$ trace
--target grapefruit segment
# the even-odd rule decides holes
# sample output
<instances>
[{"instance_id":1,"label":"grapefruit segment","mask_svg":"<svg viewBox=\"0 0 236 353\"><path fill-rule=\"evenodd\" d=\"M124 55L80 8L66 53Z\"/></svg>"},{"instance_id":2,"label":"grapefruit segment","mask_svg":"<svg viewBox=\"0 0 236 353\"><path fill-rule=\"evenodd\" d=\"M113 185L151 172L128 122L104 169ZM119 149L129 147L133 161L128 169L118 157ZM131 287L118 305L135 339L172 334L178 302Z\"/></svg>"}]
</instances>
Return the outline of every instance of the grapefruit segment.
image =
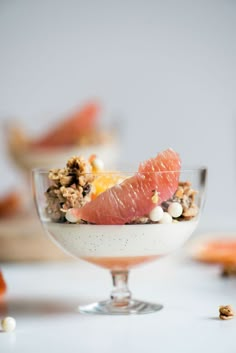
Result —
<instances>
[{"instance_id":1,"label":"grapefruit segment","mask_svg":"<svg viewBox=\"0 0 236 353\"><path fill-rule=\"evenodd\" d=\"M18 192L16 191L11 191L0 199L0 219L3 218L13 216L17 214L20 210L22 205L22 201L20 196Z\"/></svg>"},{"instance_id":2,"label":"grapefruit segment","mask_svg":"<svg viewBox=\"0 0 236 353\"><path fill-rule=\"evenodd\" d=\"M209 263L228 264L233 263L231 264L236 264L236 241L233 239L219 239L215 240L212 240L207 242L200 247L195 256L196 259L203 262Z\"/></svg>"},{"instance_id":3,"label":"grapefruit segment","mask_svg":"<svg viewBox=\"0 0 236 353\"><path fill-rule=\"evenodd\" d=\"M146 172L150 172L152 171L156 173L158 172L162 172L157 176L158 180L157 184L158 188L157 190L159 198L162 202L170 198L173 194L173 189L175 193L178 186L179 173L181 166L180 159L178 155L173 149L168 149L160 153L156 158L152 158L140 164L139 169L139 173Z\"/></svg>"},{"instance_id":4,"label":"grapefruit segment","mask_svg":"<svg viewBox=\"0 0 236 353\"><path fill-rule=\"evenodd\" d=\"M0 271L0 297L4 295L2 294L6 294L5 293L7 289L7 288L3 275L1 269Z\"/></svg>"},{"instance_id":5,"label":"grapefruit segment","mask_svg":"<svg viewBox=\"0 0 236 353\"><path fill-rule=\"evenodd\" d=\"M97 117L100 110L100 106L97 102L93 101L86 104L78 110L74 112L63 121L57 126L46 134L46 135L31 143L31 146L35 148L47 148L65 146L69 146L75 144L79 139L81 137L87 134L95 128Z\"/></svg>"},{"instance_id":6,"label":"grapefruit segment","mask_svg":"<svg viewBox=\"0 0 236 353\"><path fill-rule=\"evenodd\" d=\"M75 210L76 216L81 219L90 223L99 224L121 224L129 223L135 218L143 216L149 213L155 206L172 197L178 186L179 176L181 163L178 154L172 150L170 149L158 154L156 158L151 159L141 164L137 173L133 176L125 180L120 184L114 186L101 193L93 200L82 207ZM156 191L158 194L158 199L157 203L153 203L153 196Z\"/></svg>"}]
</instances>

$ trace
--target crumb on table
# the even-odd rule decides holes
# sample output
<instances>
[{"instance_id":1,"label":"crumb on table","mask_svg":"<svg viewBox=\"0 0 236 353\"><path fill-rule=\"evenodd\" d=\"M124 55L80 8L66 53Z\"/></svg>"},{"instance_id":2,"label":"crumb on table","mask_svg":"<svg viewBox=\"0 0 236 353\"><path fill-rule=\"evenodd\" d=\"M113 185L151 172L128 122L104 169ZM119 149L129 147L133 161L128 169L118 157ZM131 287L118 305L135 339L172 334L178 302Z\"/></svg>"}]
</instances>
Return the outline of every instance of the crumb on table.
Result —
<instances>
[{"instance_id":1,"label":"crumb on table","mask_svg":"<svg viewBox=\"0 0 236 353\"><path fill-rule=\"evenodd\" d=\"M235 314L234 315L234 311L231 305L227 305L225 306L220 306L219 309L219 318L223 320L228 320L233 318Z\"/></svg>"},{"instance_id":2,"label":"crumb on table","mask_svg":"<svg viewBox=\"0 0 236 353\"><path fill-rule=\"evenodd\" d=\"M221 275L224 277L236 276L236 264L225 264L222 269Z\"/></svg>"}]
</instances>

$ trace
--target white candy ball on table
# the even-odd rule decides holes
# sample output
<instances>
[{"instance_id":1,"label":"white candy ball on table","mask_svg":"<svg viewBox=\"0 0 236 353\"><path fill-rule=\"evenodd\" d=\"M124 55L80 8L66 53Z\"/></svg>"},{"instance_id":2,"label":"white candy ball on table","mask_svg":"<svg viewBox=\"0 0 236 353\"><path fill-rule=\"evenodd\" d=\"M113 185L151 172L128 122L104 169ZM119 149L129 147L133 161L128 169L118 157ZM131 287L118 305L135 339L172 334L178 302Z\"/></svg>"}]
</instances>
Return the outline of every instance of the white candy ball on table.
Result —
<instances>
[{"instance_id":1,"label":"white candy ball on table","mask_svg":"<svg viewBox=\"0 0 236 353\"><path fill-rule=\"evenodd\" d=\"M173 218L177 218L181 216L183 212L183 208L181 204L178 202L172 202L169 206L168 208L168 212Z\"/></svg>"},{"instance_id":2,"label":"white candy ball on table","mask_svg":"<svg viewBox=\"0 0 236 353\"><path fill-rule=\"evenodd\" d=\"M16 324L16 320L12 317L4 317L6 318L2 319L1 324L3 331L7 332L11 332L15 330Z\"/></svg>"},{"instance_id":3,"label":"white candy ball on table","mask_svg":"<svg viewBox=\"0 0 236 353\"><path fill-rule=\"evenodd\" d=\"M149 214L149 217L151 221L156 222L160 221L162 219L164 212L161 206L157 206L153 208Z\"/></svg>"},{"instance_id":4,"label":"white candy ball on table","mask_svg":"<svg viewBox=\"0 0 236 353\"><path fill-rule=\"evenodd\" d=\"M159 223L164 224L168 224L172 223L172 219L171 215L167 212L165 212L164 211L163 216L159 222Z\"/></svg>"}]
</instances>

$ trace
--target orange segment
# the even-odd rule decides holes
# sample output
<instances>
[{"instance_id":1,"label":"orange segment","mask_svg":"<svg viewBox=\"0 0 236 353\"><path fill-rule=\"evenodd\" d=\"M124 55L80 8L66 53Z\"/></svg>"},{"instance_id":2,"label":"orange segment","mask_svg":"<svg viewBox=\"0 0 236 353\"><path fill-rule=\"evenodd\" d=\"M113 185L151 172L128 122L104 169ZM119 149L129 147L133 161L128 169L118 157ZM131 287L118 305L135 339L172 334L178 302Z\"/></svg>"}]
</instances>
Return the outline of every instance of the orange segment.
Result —
<instances>
[{"instance_id":1,"label":"orange segment","mask_svg":"<svg viewBox=\"0 0 236 353\"><path fill-rule=\"evenodd\" d=\"M103 192L117 184L121 183L125 178L124 176L111 174L112 175L106 174L108 175L103 175L99 176L94 180L93 184L94 190L92 196L93 199Z\"/></svg>"}]
</instances>

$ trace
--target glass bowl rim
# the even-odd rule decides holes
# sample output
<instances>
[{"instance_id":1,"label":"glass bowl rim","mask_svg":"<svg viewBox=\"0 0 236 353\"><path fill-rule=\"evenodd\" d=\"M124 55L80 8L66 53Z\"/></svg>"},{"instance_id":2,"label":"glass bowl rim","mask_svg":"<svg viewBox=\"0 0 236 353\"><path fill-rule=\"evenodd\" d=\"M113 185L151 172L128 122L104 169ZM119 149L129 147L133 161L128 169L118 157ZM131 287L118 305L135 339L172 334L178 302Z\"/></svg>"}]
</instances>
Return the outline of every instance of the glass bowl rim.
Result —
<instances>
[{"instance_id":1,"label":"glass bowl rim","mask_svg":"<svg viewBox=\"0 0 236 353\"><path fill-rule=\"evenodd\" d=\"M106 175L104 174L111 175L131 174L135 175L136 174L157 174L172 173L199 172L208 171L208 168L205 166L197 166L193 167L186 167L182 168L179 170L174 170L156 171L144 172L140 172L137 170L107 170L95 172L83 172L80 174L87 175L91 174L94 175ZM32 170L32 174L47 174L51 171L55 170L59 170L67 167L59 168L53 167L51 168L33 168Z\"/></svg>"}]
</instances>

